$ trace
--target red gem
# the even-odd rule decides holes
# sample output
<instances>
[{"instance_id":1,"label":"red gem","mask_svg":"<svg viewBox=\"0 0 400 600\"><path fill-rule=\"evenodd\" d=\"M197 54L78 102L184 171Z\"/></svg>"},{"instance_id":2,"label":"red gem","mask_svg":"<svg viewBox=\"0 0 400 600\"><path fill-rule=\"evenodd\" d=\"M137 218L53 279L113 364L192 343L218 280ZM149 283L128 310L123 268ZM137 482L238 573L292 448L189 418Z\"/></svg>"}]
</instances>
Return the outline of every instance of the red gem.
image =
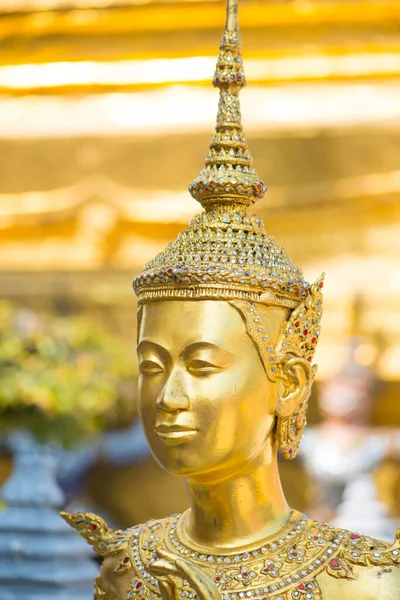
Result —
<instances>
[{"instance_id":1,"label":"red gem","mask_svg":"<svg viewBox=\"0 0 400 600\"><path fill-rule=\"evenodd\" d=\"M248 577L248 573L246 572L244 572L242 573L243 577Z\"/></svg>"},{"instance_id":2,"label":"red gem","mask_svg":"<svg viewBox=\"0 0 400 600\"><path fill-rule=\"evenodd\" d=\"M353 540L360 539L361 537L360 535L356 534L351 534L350 538Z\"/></svg>"},{"instance_id":3,"label":"red gem","mask_svg":"<svg viewBox=\"0 0 400 600\"><path fill-rule=\"evenodd\" d=\"M215 579L217 582L221 580L221 577L219 576L218 575Z\"/></svg>"},{"instance_id":4,"label":"red gem","mask_svg":"<svg viewBox=\"0 0 400 600\"><path fill-rule=\"evenodd\" d=\"M334 559L330 561L330 563L331 567L336 569L339 568L340 564L338 560Z\"/></svg>"},{"instance_id":5,"label":"red gem","mask_svg":"<svg viewBox=\"0 0 400 600\"><path fill-rule=\"evenodd\" d=\"M290 455L291 453L292 455L293 450L291 447L289 450Z\"/></svg>"},{"instance_id":6,"label":"red gem","mask_svg":"<svg viewBox=\"0 0 400 600\"><path fill-rule=\"evenodd\" d=\"M135 588L137 590L141 588L143 584L142 585L142 581L141 583L140 581L136 583Z\"/></svg>"},{"instance_id":7,"label":"red gem","mask_svg":"<svg viewBox=\"0 0 400 600\"><path fill-rule=\"evenodd\" d=\"M318 540L318 536L314 536L314 540Z\"/></svg>"},{"instance_id":8,"label":"red gem","mask_svg":"<svg viewBox=\"0 0 400 600\"><path fill-rule=\"evenodd\" d=\"M275 565L272 564L268 565L268 568L271 570L275 569L274 568L274 566Z\"/></svg>"},{"instance_id":9,"label":"red gem","mask_svg":"<svg viewBox=\"0 0 400 600\"><path fill-rule=\"evenodd\" d=\"M241 75L238 74L236 77L239 82L241 79Z\"/></svg>"},{"instance_id":10,"label":"red gem","mask_svg":"<svg viewBox=\"0 0 400 600\"><path fill-rule=\"evenodd\" d=\"M298 587L298 589L302 590L306 589L305 588L304 584L299 584Z\"/></svg>"},{"instance_id":11,"label":"red gem","mask_svg":"<svg viewBox=\"0 0 400 600\"><path fill-rule=\"evenodd\" d=\"M296 321L295 324L296 327L299 327L300 323L299 321Z\"/></svg>"},{"instance_id":12,"label":"red gem","mask_svg":"<svg viewBox=\"0 0 400 600\"><path fill-rule=\"evenodd\" d=\"M316 337L313 337L311 341L313 343L317 342L316 341Z\"/></svg>"},{"instance_id":13,"label":"red gem","mask_svg":"<svg viewBox=\"0 0 400 600\"><path fill-rule=\"evenodd\" d=\"M172 273L172 268L169 268L167 271L169 274Z\"/></svg>"},{"instance_id":14,"label":"red gem","mask_svg":"<svg viewBox=\"0 0 400 600\"><path fill-rule=\"evenodd\" d=\"M293 556L297 556L298 555L297 552L293 552L292 554Z\"/></svg>"},{"instance_id":15,"label":"red gem","mask_svg":"<svg viewBox=\"0 0 400 600\"><path fill-rule=\"evenodd\" d=\"M303 335L306 336L308 335L308 330L306 329L304 330L303 331Z\"/></svg>"},{"instance_id":16,"label":"red gem","mask_svg":"<svg viewBox=\"0 0 400 600\"><path fill-rule=\"evenodd\" d=\"M95 524L91 524L91 528L93 531L97 529L97 525Z\"/></svg>"},{"instance_id":17,"label":"red gem","mask_svg":"<svg viewBox=\"0 0 400 600\"><path fill-rule=\"evenodd\" d=\"M126 564L128 563L130 559L128 558L130 557L126 557L123 559L123 563Z\"/></svg>"},{"instance_id":18,"label":"red gem","mask_svg":"<svg viewBox=\"0 0 400 600\"><path fill-rule=\"evenodd\" d=\"M321 288L322 289L324 285L323 282L320 282L319 284L319 288Z\"/></svg>"},{"instance_id":19,"label":"red gem","mask_svg":"<svg viewBox=\"0 0 400 600\"><path fill-rule=\"evenodd\" d=\"M312 357L308 357L307 359L309 363L310 362L312 361Z\"/></svg>"},{"instance_id":20,"label":"red gem","mask_svg":"<svg viewBox=\"0 0 400 600\"><path fill-rule=\"evenodd\" d=\"M261 184L257 184L257 188L260 189L261 189L262 185L261 187Z\"/></svg>"}]
</instances>

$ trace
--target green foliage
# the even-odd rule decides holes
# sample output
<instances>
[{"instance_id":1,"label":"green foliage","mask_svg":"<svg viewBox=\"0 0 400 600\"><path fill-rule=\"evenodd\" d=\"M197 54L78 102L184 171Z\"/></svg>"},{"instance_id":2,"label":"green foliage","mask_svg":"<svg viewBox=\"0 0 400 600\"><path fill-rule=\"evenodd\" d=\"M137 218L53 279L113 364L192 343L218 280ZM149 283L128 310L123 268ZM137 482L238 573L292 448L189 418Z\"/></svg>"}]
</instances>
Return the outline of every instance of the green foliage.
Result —
<instances>
[{"instance_id":1,"label":"green foliage","mask_svg":"<svg viewBox=\"0 0 400 600\"><path fill-rule=\"evenodd\" d=\"M128 422L135 414L135 382L133 372L133 362L129 358L126 347L110 333L82 317L65 318L40 316L29 311L15 310L7 303L0 303L0 433L20 428L28 428L42 441L56 440L68 447L73 446L106 429L120 426Z\"/></svg>"}]
</instances>

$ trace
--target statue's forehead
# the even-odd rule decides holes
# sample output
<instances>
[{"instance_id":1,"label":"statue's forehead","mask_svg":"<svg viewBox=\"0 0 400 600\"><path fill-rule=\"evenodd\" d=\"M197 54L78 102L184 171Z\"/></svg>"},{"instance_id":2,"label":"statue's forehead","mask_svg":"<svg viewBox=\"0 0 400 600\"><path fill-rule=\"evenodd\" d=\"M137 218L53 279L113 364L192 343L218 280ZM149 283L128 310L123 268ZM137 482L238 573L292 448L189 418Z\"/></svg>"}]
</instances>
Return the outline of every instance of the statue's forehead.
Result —
<instances>
[{"instance_id":1,"label":"statue's forehead","mask_svg":"<svg viewBox=\"0 0 400 600\"><path fill-rule=\"evenodd\" d=\"M183 346L200 341L219 345L231 351L243 348L249 341L245 323L239 310L226 301L200 300L171 300L148 303L143 306L140 314L138 336L138 341L145 339L150 339L162 345L175 346ZM276 343L277 338L283 323L287 317L287 309L272 307L263 307L260 315L260 319L272 343Z\"/></svg>"},{"instance_id":2,"label":"statue's forehead","mask_svg":"<svg viewBox=\"0 0 400 600\"><path fill-rule=\"evenodd\" d=\"M183 345L201 341L224 346L242 342L246 332L243 322L238 312L226 301L164 301L144 304L139 325L139 339L150 339L158 343L172 345Z\"/></svg>"}]
</instances>

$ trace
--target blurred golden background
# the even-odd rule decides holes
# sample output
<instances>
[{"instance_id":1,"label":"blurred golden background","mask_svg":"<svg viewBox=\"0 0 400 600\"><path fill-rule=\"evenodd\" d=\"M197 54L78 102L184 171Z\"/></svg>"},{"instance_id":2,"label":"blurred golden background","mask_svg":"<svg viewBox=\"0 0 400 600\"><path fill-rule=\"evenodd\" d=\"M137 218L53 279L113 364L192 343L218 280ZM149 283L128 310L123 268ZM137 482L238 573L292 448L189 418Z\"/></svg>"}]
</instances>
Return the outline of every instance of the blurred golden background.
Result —
<instances>
[{"instance_id":1,"label":"blurred golden background","mask_svg":"<svg viewBox=\"0 0 400 600\"><path fill-rule=\"evenodd\" d=\"M217 94L210 84L224 20L222 1L2 0L0 4L0 281L2 296L19 307L65 314L90 314L125 339L134 366L136 305L130 282L143 264L175 237L198 208L185 188L203 164L216 115ZM371 416L373 427L400 429L400 62L400 3L396 0L254 0L241 0L240 19L248 87L242 94L243 122L257 169L269 187L269 195L256 209L268 228L312 282L322 271L327 272L323 332L317 356L319 387L342 372L351 339L357 339L353 361L380 382ZM161 472L149 457L137 464L111 464L101 456L87 473L83 495L124 526L184 509L186 502L183 485ZM393 515L399 517L400 475L398 455L386 455L375 475L380 493ZM281 465L289 502L306 510L314 487L301 462ZM310 410L310 425L321 422L317 386ZM4 480L11 467L4 459L0 468L0 480Z\"/></svg>"}]
</instances>

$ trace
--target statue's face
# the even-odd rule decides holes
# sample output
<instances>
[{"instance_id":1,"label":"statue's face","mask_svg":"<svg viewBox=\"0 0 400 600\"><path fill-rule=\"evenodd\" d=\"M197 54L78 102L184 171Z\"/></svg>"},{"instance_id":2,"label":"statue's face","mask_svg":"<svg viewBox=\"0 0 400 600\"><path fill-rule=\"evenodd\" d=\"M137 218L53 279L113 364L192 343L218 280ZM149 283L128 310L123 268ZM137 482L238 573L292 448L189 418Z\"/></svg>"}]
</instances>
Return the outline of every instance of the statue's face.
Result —
<instances>
[{"instance_id":1,"label":"statue's face","mask_svg":"<svg viewBox=\"0 0 400 600\"><path fill-rule=\"evenodd\" d=\"M161 466L171 473L188 477L228 473L235 469L240 468L262 449L273 431L275 420L275 385L268 380L257 352L246 332L240 314L225 301L165 301L145 304L140 325L138 350L139 366L139 410L144 430L154 456ZM286 312L280 309L265 309L263 319L271 340L275 343Z\"/></svg>"}]
</instances>

